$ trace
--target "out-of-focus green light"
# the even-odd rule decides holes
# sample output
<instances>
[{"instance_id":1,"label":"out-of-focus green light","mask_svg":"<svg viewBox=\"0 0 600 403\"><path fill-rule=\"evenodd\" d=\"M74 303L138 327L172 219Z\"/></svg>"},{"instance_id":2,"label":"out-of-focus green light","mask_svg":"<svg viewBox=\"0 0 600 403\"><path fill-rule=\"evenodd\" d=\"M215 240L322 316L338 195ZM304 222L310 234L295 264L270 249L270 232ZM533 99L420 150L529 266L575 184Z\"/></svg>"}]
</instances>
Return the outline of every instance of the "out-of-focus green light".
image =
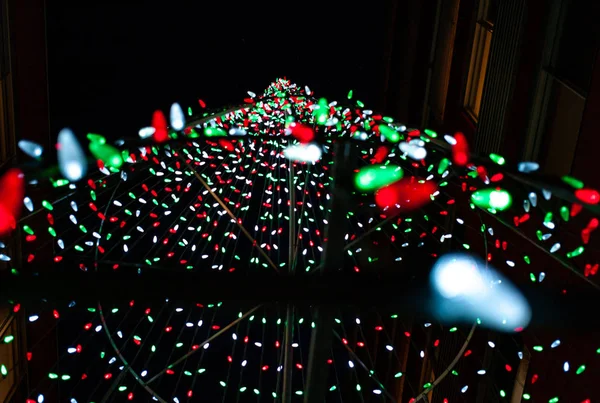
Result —
<instances>
[{"instance_id":1,"label":"out-of-focus green light","mask_svg":"<svg viewBox=\"0 0 600 403\"><path fill-rule=\"evenodd\" d=\"M489 156L492 161L499 165L504 165L506 161L505 161L504 157L501 156L493 153L489 155Z\"/></svg>"},{"instance_id":2,"label":"out-of-focus green light","mask_svg":"<svg viewBox=\"0 0 600 403\"><path fill-rule=\"evenodd\" d=\"M482 189L484 190L479 190L473 193L471 197L472 202L477 206L481 208L489 209L493 209L498 211L502 211L507 209L511 206L512 202L512 196L506 191L502 189Z\"/></svg>"},{"instance_id":3,"label":"out-of-focus green light","mask_svg":"<svg viewBox=\"0 0 600 403\"><path fill-rule=\"evenodd\" d=\"M403 170L399 166L385 165L376 165L374 166L368 166L359 170L355 177L355 185L357 189L364 191L373 191L397 181L403 177Z\"/></svg>"},{"instance_id":4,"label":"out-of-focus green light","mask_svg":"<svg viewBox=\"0 0 600 403\"><path fill-rule=\"evenodd\" d=\"M437 133L435 131L428 129L424 129L424 132L430 136L431 137L435 138L437 137Z\"/></svg>"},{"instance_id":5,"label":"out-of-focus green light","mask_svg":"<svg viewBox=\"0 0 600 403\"><path fill-rule=\"evenodd\" d=\"M400 134L395 130L386 125L381 124L380 126L379 124L379 131L384 138L388 141L395 143L400 142L401 138Z\"/></svg>"},{"instance_id":6,"label":"out-of-focus green light","mask_svg":"<svg viewBox=\"0 0 600 403\"><path fill-rule=\"evenodd\" d=\"M566 175L562 177L563 182L564 182L569 185L576 189L581 189L584 187L584 183L582 181L570 176Z\"/></svg>"},{"instance_id":7,"label":"out-of-focus green light","mask_svg":"<svg viewBox=\"0 0 600 403\"><path fill-rule=\"evenodd\" d=\"M207 137L211 137L224 136L228 135L224 129L216 127L208 127L204 129L204 135Z\"/></svg>"},{"instance_id":8,"label":"out-of-focus green light","mask_svg":"<svg viewBox=\"0 0 600 403\"><path fill-rule=\"evenodd\" d=\"M96 159L100 160L108 167L119 169L123 163L123 159L120 151L116 148L108 144L97 142L91 142L89 146L89 150Z\"/></svg>"},{"instance_id":9,"label":"out-of-focus green light","mask_svg":"<svg viewBox=\"0 0 600 403\"><path fill-rule=\"evenodd\" d=\"M106 144L106 138L101 135L92 133L88 133L87 136L88 140L93 143L104 144Z\"/></svg>"}]
</instances>

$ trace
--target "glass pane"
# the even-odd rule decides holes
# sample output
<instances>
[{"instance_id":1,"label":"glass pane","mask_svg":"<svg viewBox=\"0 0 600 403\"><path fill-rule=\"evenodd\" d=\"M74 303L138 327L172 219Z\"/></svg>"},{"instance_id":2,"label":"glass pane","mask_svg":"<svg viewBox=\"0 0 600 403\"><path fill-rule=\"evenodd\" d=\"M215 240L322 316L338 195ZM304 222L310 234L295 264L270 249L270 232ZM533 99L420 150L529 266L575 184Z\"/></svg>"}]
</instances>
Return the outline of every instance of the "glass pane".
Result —
<instances>
[{"instance_id":1,"label":"glass pane","mask_svg":"<svg viewBox=\"0 0 600 403\"><path fill-rule=\"evenodd\" d=\"M569 2L564 22L562 33L555 50L555 64L553 68L555 74L561 79L574 86L584 93L588 92L594 62L596 58L599 42L600 32L597 20L597 12L593 11L597 6L595 1L574 0Z\"/></svg>"},{"instance_id":2,"label":"glass pane","mask_svg":"<svg viewBox=\"0 0 600 403\"><path fill-rule=\"evenodd\" d=\"M7 148L7 139L11 136L5 131L8 126L6 119L9 115L8 116L7 101L8 103L7 95L4 90L6 88L0 80L0 163L4 163L8 159L9 155Z\"/></svg>"},{"instance_id":3,"label":"glass pane","mask_svg":"<svg viewBox=\"0 0 600 403\"><path fill-rule=\"evenodd\" d=\"M585 100L563 84L554 81L550 95L547 112L547 121L543 140L545 149L542 149L542 157L544 173L555 175L562 175L569 174L570 172L575 152L581 122L585 104Z\"/></svg>"},{"instance_id":4,"label":"glass pane","mask_svg":"<svg viewBox=\"0 0 600 403\"><path fill-rule=\"evenodd\" d=\"M498 6L498 0L482 0L484 4L483 3L482 17L481 19L493 25L495 24L497 18Z\"/></svg>"},{"instance_id":5,"label":"glass pane","mask_svg":"<svg viewBox=\"0 0 600 403\"><path fill-rule=\"evenodd\" d=\"M10 343L6 343L2 342L5 336L10 335L16 336L16 320L11 320L10 324L6 327L4 332L0 336L0 365L4 365L8 371L7 375L0 383L0 401L4 402L12 391L12 390L16 383L15 368L14 369L15 361L15 350L17 341L14 340ZM0 312L0 325L3 323L8 311Z\"/></svg>"},{"instance_id":6,"label":"glass pane","mask_svg":"<svg viewBox=\"0 0 600 403\"><path fill-rule=\"evenodd\" d=\"M8 22L8 2L0 2L0 79L4 78L9 73L10 69L9 50Z\"/></svg>"},{"instance_id":7,"label":"glass pane","mask_svg":"<svg viewBox=\"0 0 600 403\"><path fill-rule=\"evenodd\" d=\"M492 33L479 24L476 24L473 46L465 96L465 106L476 120L479 115L489 55Z\"/></svg>"}]
</instances>

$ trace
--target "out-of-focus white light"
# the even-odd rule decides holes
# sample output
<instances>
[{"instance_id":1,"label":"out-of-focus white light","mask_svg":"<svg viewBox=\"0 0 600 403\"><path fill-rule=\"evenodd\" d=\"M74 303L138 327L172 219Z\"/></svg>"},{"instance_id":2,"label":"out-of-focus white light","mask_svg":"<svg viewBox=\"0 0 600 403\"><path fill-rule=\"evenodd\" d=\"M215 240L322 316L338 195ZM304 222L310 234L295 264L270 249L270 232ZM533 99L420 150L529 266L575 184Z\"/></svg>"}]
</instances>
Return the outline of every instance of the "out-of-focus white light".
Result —
<instances>
[{"instance_id":1,"label":"out-of-focus white light","mask_svg":"<svg viewBox=\"0 0 600 403\"><path fill-rule=\"evenodd\" d=\"M531 318L531 309L525 298L515 286L492 268L486 267L486 263L472 256L460 253L447 255L438 259L431 273L431 283L436 295L432 306L435 314L443 321L453 322L473 322L480 319L482 326L505 331L513 331L527 326Z\"/></svg>"},{"instance_id":2,"label":"out-of-focus white light","mask_svg":"<svg viewBox=\"0 0 600 403\"><path fill-rule=\"evenodd\" d=\"M157 130L153 127L143 127L145 128L141 128L138 133L140 138L144 139L147 138L151 137L155 132Z\"/></svg>"},{"instance_id":3,"label":"out-of-focus white light","mask_svg":"<svg viewBox=\"0 0 600 403\"><path fill-rule=\"evenodd\" d=\"M25 153L31 157L34 158L40 158L43 152L43 148L38 144L34 142L27 140L20 140L18 143L19 148Z\"/></svg>"},{"instance_id":4,"label":"out-of-focus white light","mask_svg":"<svg viewBox=\"0 0 600 403\"><path fill-rule=\"evenodd\" d=\"M501 208L504 206L508 205L511 201L511 199L509 193L502 191L503 192L497 191L492 191L490 194L489 203L490 207L495 208Z\"/></svg>"},{"instance_id":5,"label":"out-of-focus white light","mask_svg":"<svg viewBox=\"0 0 600 403\"><path fill-rule=\"evenodd\" d=\"M232 136L244 136L247 134L245 130L240 128L231 128L228 133Z\"/></svg>"},{"instance_id":6,"label":"out-of-focus white light","mask_svg":"<svg viewBox=\"0 0 600 403\"><path fill-rule=\"evenodd\" d=\"M66 128L60 131L58 135L58 148L57 153L59 168L63 176L70 181L74 182L80 180L85 174L87 170L87 163L85 154L75 136L73 132L70 129Z\"/></svg>"},{"instance_id":7,"label":"out-of-focus white light","mask_svg":"<svg viewBox=\"0 0 600 403\"><path fill-rule=\"evenodd\" d=\"M468 256L464 255L458 255L450 257L444 257L439 260L432 273L434 283L437 290L444 298L452 298L463 295L471 295L484 292L486 287L483 279L478 270L476 262Z\"/></svg>"},{"instance_id":8,"label":"out-of-focus white light","mask_svg":"<svg viewBox=\"0 0 600 403\"><path fill-rule=\"evenodd\" d=\"M518 165L518 169L520 172L527 173L537 171L539 168L539 164L535 162L520 162Z\"/></svg>"},{"instance_id":9,"label":"out-of-focus white light","mask_svg":"<svg viewBox=\"0 0 600 403\"><path fill-rule=\"evenodd\" d=\"M420 160L424 159L427 155L426 149L422 147L419 143L414 143L411 141L410 143L404 142L400 142L399 147L400 151L407 155L411 158L415 160Z\"/></svg>"},{"instance_id":10,"label":"out-of-focus white light","mask_svg":"<svg viewBox=\"0 0 600 403\"><path fill-rule=\"evenodd\" d=\"M171 127L175 130L182 130L185 125L185 116L183 111L181 107L178 103L172 103L170 110L170 123Z\"/></svg>"},{"instance_id":11,"label":"out-of-focus white light","mask_svg":"<svg viewBox=\"0 0 600 403\"><path fill-rule=\"evenodd\" d=\"M307 144L298 144L292 145L284 149L283 153L286 158L295 161L314 163L321 159L322 154L322 150L317 144L313 143L309 143Z\"/></svg>"},{"instance_id":12,"label":"out-of-focus white light","mask_svg":"<svg viewBox=\"0 0 600 403\"><path fill-rule=\"evenodd\" d=\"M444 135L444 140L445 138L446 142L453 146L457 144L457 142L455 138L453 136L449 135L445 134L447 135Z\"/></svg>"}]
</instances>

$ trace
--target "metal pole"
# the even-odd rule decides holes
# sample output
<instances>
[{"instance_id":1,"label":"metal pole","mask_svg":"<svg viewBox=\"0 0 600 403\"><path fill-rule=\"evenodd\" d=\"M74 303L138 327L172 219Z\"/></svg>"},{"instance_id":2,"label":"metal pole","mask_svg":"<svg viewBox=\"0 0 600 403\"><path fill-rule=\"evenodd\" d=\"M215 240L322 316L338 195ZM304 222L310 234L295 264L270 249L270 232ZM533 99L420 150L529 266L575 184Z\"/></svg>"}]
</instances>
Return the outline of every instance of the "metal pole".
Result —
<instances>
[{"instance_id":1,"label":"metal pole","mask_svg":"<svg viewBox=\"0 0 600 403\"><path fill-rule=\"evenodd\" d=\"M293 352L292 346L293 340L294 316L294 308L292 304L288 304L287 309L285 323L284 348L283 381L281 403L290 403L292 398L292 386Z\"/></svg>"},{"instance_id":2,"label":"metal pole","mask_svg":"<svg viewBox=\"0 0 600 403\"><path fill-rule=\"evenodd\" d=\"M283 375L282 396L281 403L291 403L292 395L292 380L293 358L293 352L292 345L293 341L294 319L294 306L288 302L286 312L284 342L284 352ZM292 161L290 161L289 172L289 198L290 202L289 211L289 248L288 265L289 275L293 275L295 263L296 237L295 222L295 201L294 166Z\"/></svg>"},{"instance_id":3,"label":"metal pole","mask_svg":"<svg viewBox=\"0 0 600 403\"><path fill-rule=\"evenodd\" d=\"M295 181L294 183L295 175L294 164L290 160L289 175L289 197L290 201L289 212L289 253L288 260L289 270L289 274L293 274L295 270L295 262L296 240L296 229L295 206L296 202L295 191Z\"/></svg>"},{"instance_id":4,"label":"metal pole","mask_svg":"<svg viewBox=\"0 0 600 403\"><path fill-rule=\"evenodd\" d=\"M350 195L348 190L351 186L353 167L353 153L355 146L349 143L337 142L334 147L335 157L334 156L333 187L330 213L328 219L328 225L325 232L326 241L323 253L320 275L340 270L343 266L344 254L344 228ZM307 380L304 398L305 403L323 402L325 398L329 367L326 361L331 351L335 305L327 304L320 304L315 307L315 326L312 331L308 362Z\"/></svg>"}]
</instances>

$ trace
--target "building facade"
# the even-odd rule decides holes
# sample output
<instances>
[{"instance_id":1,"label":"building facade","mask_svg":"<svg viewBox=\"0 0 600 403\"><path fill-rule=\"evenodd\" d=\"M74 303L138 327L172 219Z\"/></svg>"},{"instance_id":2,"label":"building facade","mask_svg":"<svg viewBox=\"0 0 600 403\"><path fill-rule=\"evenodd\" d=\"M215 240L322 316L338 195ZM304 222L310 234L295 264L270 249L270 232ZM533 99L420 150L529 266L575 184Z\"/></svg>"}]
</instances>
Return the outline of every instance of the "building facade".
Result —
<instances>
[{"instance_id":1,"label":"building facade","mask_svg":"<svg viewBox=\"0 0 600 403\"><path fill-rule=\"evenodd\" d=\"M0 172L4 172L9 167L24 160L24 155L18 151L17 143L19 139L24 138L37 142L46 149L51 147L49 128L49 120L46 51L45 14L45 0L29 2L2 0L0 4ZM3 308L0 312L0 363L3 372L0 384L0 402L25 402L24 390L31 380L47 376L38 369L28 365L28 347L37 343L43 347L42 351L47 351L49 361L56 359L56 354L51 345L54 341L52 327L48 326L49 330L48 334L26 334L25 320L27 313L24 309L14 309ZM0 270L11 270L22 266L18 260L21 256L20 236L12 236L9 244L5 245L9 256L13 256L15 260L0 262Z\"/></svg>"},{"instance_id":2,"label":"building facade","mask_svg":"<svg viewBox=\"0 0 600 403\"><path fill-rule=\"evenodd\" d=\"M396 36L387 45L386 61L385 112L415 126L428 127L442 133L464 132L473 151L481 155L495 153L505 156L508 161L537 161L542 174L576 177L592 188L600 188L600 178L595 172L600 126L600 65L599 58L600 34L596 20L600 13L598 3L574 0L459 0L399 1L391 0L388 7L394 15L389 18L389 32ZM479 356L477 362L496 369L488 377L473 378L471 384L477 385L477 390L468 397L460 394L461 385L442 384L428 397L435 402L475 401L480 402L508 401L520 403L524 389L533 388L532 379L537 379L537 370L566 363L570 358L565 353L552 362L531 353L532 346L541 339L551 344L552 331L540 330L534 338L506 336L489 333L475 335L495 342L500 347ZM423 368L421 379L414 379L415 383L431 382L445 366L451 351L457 351L463 339L446 336L439 351L432 349L431 357L408 356L409 361L420 362ZM572 383L556 376L555 385L568 401L582 401L577 391L594 389L592 384L582 378ZM514 385L512 391L504 390L506 397L501 399L491 377L503 377ZM580 345L592 348L595 332L577 334ZM550 265L556 264L541 254L535 260ZM538 390L535 395L549 400L548 391ZM411 391L404 391L404 398L411 398ZM524 359L517 359L517 352L522 352ZM506 364L511 368L510 372L502 369Z\"/></svg>"}]
</instances>

